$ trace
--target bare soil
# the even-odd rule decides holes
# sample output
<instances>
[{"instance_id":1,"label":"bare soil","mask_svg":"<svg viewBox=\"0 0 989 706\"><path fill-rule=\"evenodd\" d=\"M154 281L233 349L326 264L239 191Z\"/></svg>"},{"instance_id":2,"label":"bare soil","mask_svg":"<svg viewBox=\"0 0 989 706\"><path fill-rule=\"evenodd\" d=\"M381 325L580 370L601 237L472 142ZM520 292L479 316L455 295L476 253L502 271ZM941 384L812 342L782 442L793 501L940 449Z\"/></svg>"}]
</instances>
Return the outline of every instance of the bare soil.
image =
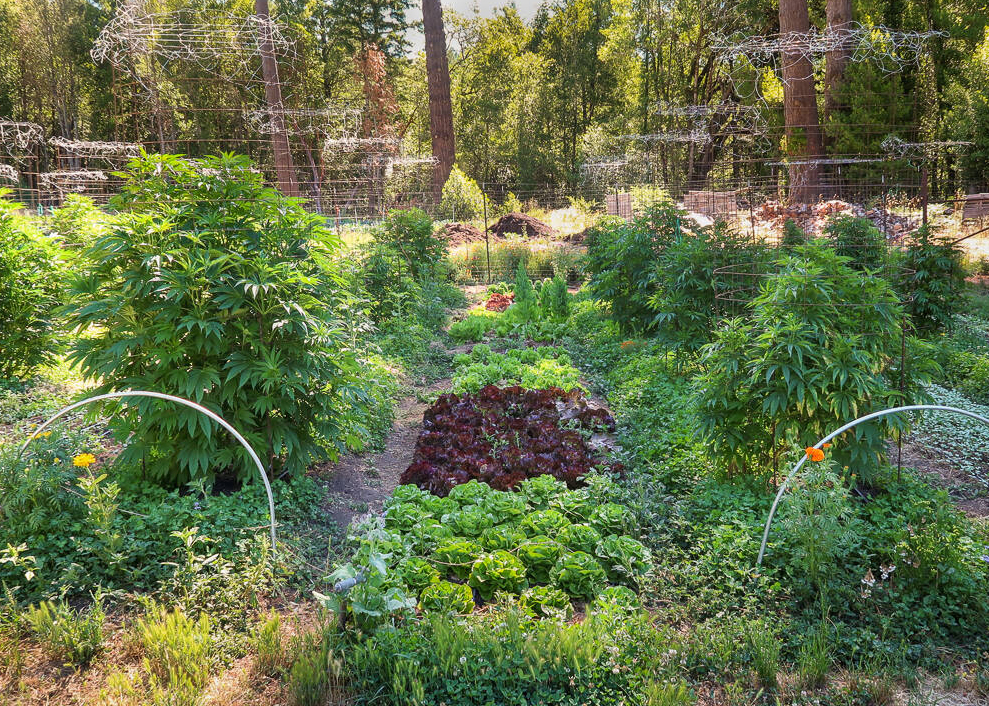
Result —
<instances>
[{"instance_id":1,"label":"bare soil","mask_svg":"<svg viewBox=\"0 0 989 706\"><path fill-rule=\"evenodd\" d=\"M397 401L393 427L387 438L382 452L367 454L347 454L336 463L326 463L315 466L310 472L322 479L326 490L325 510L342 530L356 517L381 511L384 500L398 487L400 476L410 464L417 438L422 427L423 414L428 407L430 398L450 387L450 378L444 378L420 390L407 388L408 394Z\"/></svg>"},{"instance_id":2,"label":"bare soil","mask_svg":"<svg viewBox=\"0 0 989 706\"><path fill-rule=\"evenodd\" d=\"M937 486L946 490L955 502L956 506L967 514L974 517L989 517L989 497L978 493L981 489L974 486L969 476L955 467L924 445L905 439L903 443L901 460L904 467L914 468L921 475ZM896 462L897 450L895 443L890 443L890 460Z\"/></svg>"}]
</instances>

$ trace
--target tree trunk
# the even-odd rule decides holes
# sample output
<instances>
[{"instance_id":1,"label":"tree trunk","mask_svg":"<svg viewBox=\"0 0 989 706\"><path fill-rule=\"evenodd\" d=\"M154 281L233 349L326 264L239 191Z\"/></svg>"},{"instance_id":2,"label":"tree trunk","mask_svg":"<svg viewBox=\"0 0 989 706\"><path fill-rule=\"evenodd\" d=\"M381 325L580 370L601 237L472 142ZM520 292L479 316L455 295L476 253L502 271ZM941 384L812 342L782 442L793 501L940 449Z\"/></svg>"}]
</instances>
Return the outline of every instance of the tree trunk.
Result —
<instances>
[{"instance_id":1,"label":"tree trunk","mask_svg":"<svg viewBox=\"0 0 989 706\"><path fill-rule=\"evenodd\" d=\"M791 201L806 203L815 201L820 196L820 166L812 161L820 158L823 153L822 135L819 120L812 62L807 53L797 48L789 49L784 45L781 55L784 90L784 116L786 127L786 154L789 159L800 162L789 167L790 185L789 197ZM807 0L780 0L779 15L781 36L785 37L791 34L806 35L810 28Z\"/></svg>"},{"instance_id":2,"label":"tree trunk","mask_svg":"<svg viewBox=\"0 0 989 706\"><path fill-rule=\"evenodd\" d=\"M423 0L422 5L429 101L431 139L433 155L437 160L433 172L433 182L434 198L439 199L444 185L455 162L455 143L453 127L450 79L441 4L439 0Z\"/></svg>"},{"instance_id":3,"label":"tree trunk","mask_svg":"<svg viewBox=\"0 0 989 706\"><path fill-rule=\"evenodd\" d=\"M842 42L835 50L826 53L825 94L825 122L841 108L839 95L846 69L851 57L851 49L847 42ZM839 32L848 27L852 19L852 5L851 0L826 0L826 8L827 30L833 32Z\"/></svg>"},{"instance_id":4,"label":"tree trunk","mask_svg":"<svg viewBox=\"0 0 989 706\"><path fill-rule=\"evenodd\" d=\"M268 0L254 0L255 13L259 17L262 35L259 49L261 56L262 73L265 86L265 98L270 117L270 136L279 188L285 196L299 197L299 193L290 146L284 120L284 110L271 30Z\"/></svg>"}]
</instances>

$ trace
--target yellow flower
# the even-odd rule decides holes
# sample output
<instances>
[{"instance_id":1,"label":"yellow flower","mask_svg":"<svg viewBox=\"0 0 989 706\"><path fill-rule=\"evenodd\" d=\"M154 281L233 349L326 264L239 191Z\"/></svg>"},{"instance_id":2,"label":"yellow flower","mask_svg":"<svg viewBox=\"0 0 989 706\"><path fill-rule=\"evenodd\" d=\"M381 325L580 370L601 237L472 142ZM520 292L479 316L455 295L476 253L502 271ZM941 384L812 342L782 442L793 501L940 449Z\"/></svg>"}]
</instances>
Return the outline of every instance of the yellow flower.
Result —
<instances>
[{"instance_id":1,"label":"yellow flower","mask_svg":"<svg viewBox=\"0 0 989 706\"><path fill-rule=\"evenodd\" d=\"M77 467L87 468L91 465L96 462L96 458L92 454L86 453L77 455L73 459L73 465Z\"/></svg>"},{"instance_id":2,"label":"yellow flower","mask_svg":"<svg viewBox=\"0 0 989 706\"><path fill-rule=\"evenodd\" d=\"M51 431L47 431L36 435L35 438L45 438L50 436L52 432Z\"/></svg>"}]
</instances>

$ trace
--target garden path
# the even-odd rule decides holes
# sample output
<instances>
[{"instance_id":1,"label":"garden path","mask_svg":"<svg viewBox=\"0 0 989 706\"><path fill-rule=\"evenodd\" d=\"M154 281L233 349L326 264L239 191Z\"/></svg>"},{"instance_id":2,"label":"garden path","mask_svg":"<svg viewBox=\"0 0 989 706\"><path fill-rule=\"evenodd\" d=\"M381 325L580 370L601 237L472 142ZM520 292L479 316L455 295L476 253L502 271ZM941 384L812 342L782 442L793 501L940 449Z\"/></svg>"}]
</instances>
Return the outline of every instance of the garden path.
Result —
<instances>
[{"instance_id":1,"label":"garden path","mask_svg":"<svg viewBox=\"0 0 989 706\"><path fill-rule=\"evenodd\" d=\"M451 380L446 378L435 382L424 388L406 387L404 396L397 401L395 408L395 419L381 452L366 454L347 454L336 463L320 464L315 471L323 481L327 492L324 504L327 513L343 531L355 517L381 510L384 499L390 496L399 483L399 478L411 462L417 438L422 427L423 414L436 394L449 390Z\"/></svg>"}]
</instances>

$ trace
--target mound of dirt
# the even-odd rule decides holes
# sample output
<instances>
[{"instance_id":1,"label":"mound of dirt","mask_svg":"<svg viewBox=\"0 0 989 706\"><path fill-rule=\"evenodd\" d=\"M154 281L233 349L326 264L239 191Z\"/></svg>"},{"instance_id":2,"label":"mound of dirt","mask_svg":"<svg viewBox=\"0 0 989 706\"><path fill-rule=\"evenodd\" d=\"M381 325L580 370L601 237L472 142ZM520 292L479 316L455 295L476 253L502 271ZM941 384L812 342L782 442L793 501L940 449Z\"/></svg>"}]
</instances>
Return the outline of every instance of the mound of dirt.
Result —
<instances>
[{"instance_id":1,"label":"mound of dirt","mask_svg":"<svg viewBox=\"0 0 989 706\"><path fill-rule=\"evenodd\" d=\"M525 237L541 237L554 238L557 234L555 230L537 219L521 213L514 212L505 215L487 229L499 237L511 232Z\"/></svg>"},{"instance_id":2,"label":"mound of dirt","mask_svg":"<svg viewBox=\"0 0 989 706\"><path fill-rule=\"evenodd\" d=\"M455 246L467 243L471 243L485 240L484 232L476 227L467 223L455 222L446 224L443 229L440 235L449 242L449 244Z\"/></svg>"}]
</instances>

